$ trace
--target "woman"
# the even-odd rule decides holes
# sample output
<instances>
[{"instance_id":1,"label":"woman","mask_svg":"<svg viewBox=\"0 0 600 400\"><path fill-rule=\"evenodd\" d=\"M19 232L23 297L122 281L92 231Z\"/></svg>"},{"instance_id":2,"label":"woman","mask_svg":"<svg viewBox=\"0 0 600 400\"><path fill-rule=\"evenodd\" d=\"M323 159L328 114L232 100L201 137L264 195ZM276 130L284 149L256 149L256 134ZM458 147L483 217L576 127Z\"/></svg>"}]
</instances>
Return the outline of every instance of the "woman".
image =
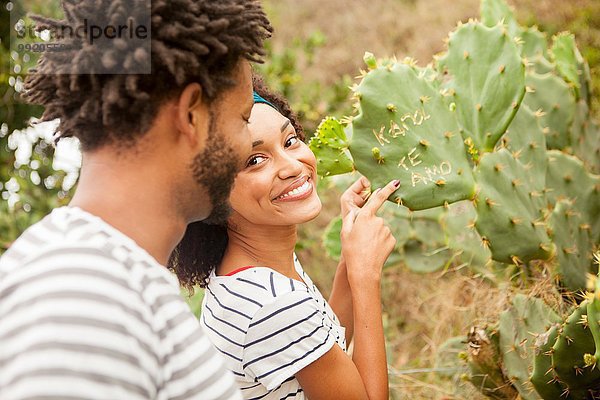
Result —
<instances>
[{"instance_id":1,"label":"woman","mask_svg":"<svg viewBox=\"0 0 600 400\"><path fill-rule=\"evenodd\" d=\"M173 255L169 265L177 272L182 283L188 286L199 283L206 288L201 321L209 337L225 357L246 399L388 399L387 367L381 317L380 284L382 266L395 245L395 239L375 212L399 185L399 181L392 182L365 199L370 185L366 178L360 178L341 197L342 226L342 258L337 269L329 302L325 301L301 266L294 253L297 237L297 225L314 219L321 211L321 203L316 192L316 159L304 141L303 132L296 118L282 98L268 91L259 79L255 79L255 103L249 123L253 147L244 169L238 174L230 199L232 212L225 227L196 223L191 225ZM346 355L346 345L352 338L354 342L353 356Z\"/></svg>"}]
</instances>

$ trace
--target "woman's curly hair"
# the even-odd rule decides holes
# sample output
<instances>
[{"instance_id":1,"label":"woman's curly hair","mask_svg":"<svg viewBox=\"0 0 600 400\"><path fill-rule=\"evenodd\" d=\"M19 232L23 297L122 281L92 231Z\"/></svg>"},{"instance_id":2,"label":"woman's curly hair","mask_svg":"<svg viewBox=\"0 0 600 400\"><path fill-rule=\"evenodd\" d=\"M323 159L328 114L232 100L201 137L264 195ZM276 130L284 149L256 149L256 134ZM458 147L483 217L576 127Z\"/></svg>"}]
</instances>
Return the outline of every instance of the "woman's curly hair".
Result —
<instances>
[{"instance_id":1,"label":"woman's curly hair","mask_svg":"<svg viewBox=\"0 0 600 400\"><path fill-rule=\"evenodd\" d=\"M60 118L57 139L73 136L79 138L83 151L92 151L106 144L124 141L131 143L149 129L161 105L180 93L186 85L196 82L201 85L209 103L234 83L233 76L235 68L242 59L258 62L265 53L262 42L272 33L272 28L258 0L141 0L62 0L65 20L57 20L36 16L37 29L57 32L74 31L86 25L88 20L109 24L129 19L141 21L150 16L150 44L146 50L142 47L110 52L81 38L60 38L69 47L66 51L44 53L26 80L24 98L28 102L45 106L43 121ZM151 67L150 74L138 74L140 67ZM116 45L129 46L124 39ZM105 74L107 70L119 72Z\"/></svg>"},{"instance_id":2,"label":"woman's curly hair","mask_svg":"<svg viewBox=\"0 0 600 400\"><path fill-rule=\"evenodd\" d=\"M202 222L195 222L188 225L183 238L171 254L168 264L168 268L176 273L182 286L186 287L192 294L194 286L206 287L211 273L221 262L228 243L227 226L213 225ZM284 97L269 90L259 75L254 74L253 79L254 91L275 106L282 115L289 119L301 140L305 141L305 134L296 114L292 110Z\"/></svg>"}]
</instances>

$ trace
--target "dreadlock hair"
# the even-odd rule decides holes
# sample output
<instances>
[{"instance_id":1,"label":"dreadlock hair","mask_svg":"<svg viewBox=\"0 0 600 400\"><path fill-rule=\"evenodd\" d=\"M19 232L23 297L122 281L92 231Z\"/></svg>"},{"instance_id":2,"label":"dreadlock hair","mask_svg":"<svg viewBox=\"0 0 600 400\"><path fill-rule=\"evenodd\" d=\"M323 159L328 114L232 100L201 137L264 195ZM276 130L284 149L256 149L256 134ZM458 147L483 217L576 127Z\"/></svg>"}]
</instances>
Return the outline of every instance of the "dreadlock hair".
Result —
<instances>
[{"instance_id":1,"label":"dreadlock hair","mask_svg":"<svg viewBox=\"0 0 600 400\"><path fill-rule=\"evenodd\" d=\"M211 272L220 265L228 243L227 227L222 225L212 225L199 221L188 225L184 236L172 253L168 262L168 268L178 275L180 284L187 288L189 292L193 293L194 286L206 287L208 283ZM301 140L305 141L305 134L296 114L292 111L287 101L283 96L269 90L260 76L253 74L254 91L277 108L280 113L289 120Z\"/></svg>"},{"instance_id":2,"label":"dreadlock hair","mask_svg":"<svg viewBox=\"0 0 600 400\"><path fill-rule=\"evenodd\" d=\"M187 84L198 82L209 105L227 88L235 84L233 77L234 70L242 59L258 63L264 55L263 42L272 33L272 27L257 0L152 0L150 5L149 0L63 0L64 21L35 16L36 29L63 32L67 30L74 32L88 20L106 23L130 19L138 21L150 14L150 53L144 48L125 49L118 52L105 51L80 39L72 38L62 39L70 48L66 51L44 53L26 80L24 97L26 101L46 107L41 121L61 119L55 141L63 137L78 137L83 151L92 151L107 144L123 141L132 143L150 128L160 106L180 93ZM151 74L137 74L141 66L151 66ZM107 74L101 72L103 68L119 72ZM127 46L126 41L121 39L120 46Z\"/></svg>"}]
</instances>

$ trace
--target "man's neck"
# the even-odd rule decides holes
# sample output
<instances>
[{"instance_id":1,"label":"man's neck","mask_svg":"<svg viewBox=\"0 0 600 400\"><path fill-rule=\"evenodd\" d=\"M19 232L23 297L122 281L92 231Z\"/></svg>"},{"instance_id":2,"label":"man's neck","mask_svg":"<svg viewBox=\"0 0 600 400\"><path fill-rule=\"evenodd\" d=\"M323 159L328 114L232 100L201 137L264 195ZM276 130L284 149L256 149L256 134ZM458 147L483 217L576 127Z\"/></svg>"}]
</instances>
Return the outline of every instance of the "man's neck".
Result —
<instances>
[{"instance_id":1,"label":"man's neck","mask_svg":"<svg viewBox=\"0 0 600 400\"><path fill-rule=\"evenodd\" d=\"M134 165L125 166L122 162L99 155L85 156L75 194L69 205L78 207L101 218L106 222L132 239L163 265L167 264L170 254L185 232L187 222L182 215L178 215L171 191L163 184L165 181L156 176L150 162L143 167Z\"/></svg>"}]
</instances>

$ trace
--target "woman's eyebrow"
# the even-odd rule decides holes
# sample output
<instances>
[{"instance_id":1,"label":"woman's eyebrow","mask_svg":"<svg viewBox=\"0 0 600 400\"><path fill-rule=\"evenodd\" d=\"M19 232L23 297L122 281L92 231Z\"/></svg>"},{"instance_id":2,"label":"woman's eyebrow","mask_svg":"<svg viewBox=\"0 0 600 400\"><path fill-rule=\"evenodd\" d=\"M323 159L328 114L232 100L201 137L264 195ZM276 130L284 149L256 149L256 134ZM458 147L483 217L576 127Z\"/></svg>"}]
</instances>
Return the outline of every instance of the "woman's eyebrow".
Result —
<instances>
[{"instance_id":1,"label":"woman's eyebrow","mask_svg":"<svg viewBox=\"0 0 600 400\"><path fill-rule=\"evenodd\" d=\"M256 147L263 144L265 142L262 140L257 140L252 143L252 148Z\"/></svg>"},{"instance_id":2,"label":"woman's eyebrow","mask_svg":"<svg viewBox=\"0 0 600 400\"><path fill-rule=\"evenodd\" d=\"M282 133L283 132L284 132L286 128L287 128L289 124L290 126L290 121L291 120L287 119L286 120L283 124L280 129Z\"/></svg>"}]
</instances>

